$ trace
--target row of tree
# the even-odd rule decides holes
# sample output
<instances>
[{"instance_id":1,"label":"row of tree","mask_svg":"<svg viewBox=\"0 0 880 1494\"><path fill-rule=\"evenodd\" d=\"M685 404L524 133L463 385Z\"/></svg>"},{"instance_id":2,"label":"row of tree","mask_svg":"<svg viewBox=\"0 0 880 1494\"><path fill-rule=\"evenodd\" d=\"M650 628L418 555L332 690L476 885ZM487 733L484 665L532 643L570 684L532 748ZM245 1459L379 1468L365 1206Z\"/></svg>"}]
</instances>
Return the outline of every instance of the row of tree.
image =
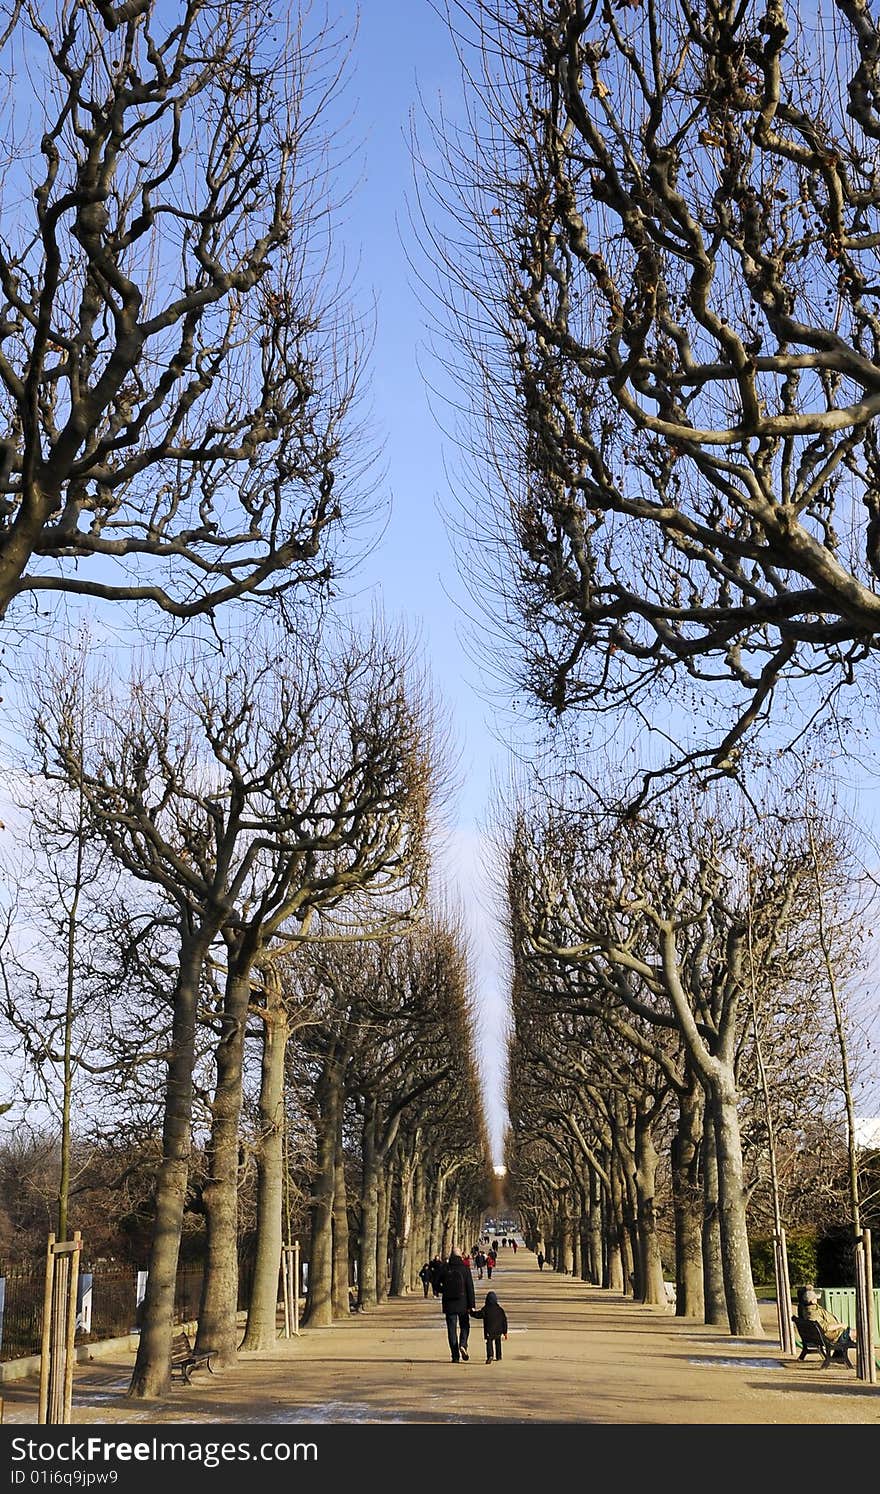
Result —
<instances>
[{"instance_id":1,"label":"row of tree","mask_svg":"<svg viewBox=\"0 0 880 1494\"><path fill-rule=\"evenodd\" d=\"M456 412L464 464L460 521L462 564L481 623L476 649L515 697L518 717L548 727L550 766L563 781L556 809L540 788L504 821L514 1014L509 1087L512 1133L508 1170L534 1229L559 1230L596 1279L633 1279L644 1300L661 1300L655 1200L658 1153L665 1153L681 1310L726 1319L737 1334L761 1331L748 1263L746 1213L760 1153L769 1157L775 1235L782 1224L779 1148L815 1106L827 1130L846 1116L845 1201L857 1252L863 1223L843 994L851 965L838 898L850 877L834 826L806 809L812 787L775 811L766 788L784 753L810 733L807 774L825 774L858 736L859 764L877 770L872 708L878 631L877 395L880 361L877 22L866 5L830 0L806 16L777 1L649 0L446 0L470 102L461 120L440 119L420 155L420 194L437 314L460 397ZM838 1079L836 1106L827 1111L818 1048ZM740 812L710 795L713 782L743 793ZM806 1169L821 1126L797 1147ZM743 1157L744 1129L765 1137ZM759 730L769 731L774 756L759 753ZM572 1220L584 1221L584 1240L571 1242Z\"/></svg>"},{"instance_id":2,"label":"row of tree","mask_svg":"<svg viewBox=\"0 0 880 1494\"><path fill-rule=\"evenodd\" d=\"M149 1278L133 1391L154 1396L167 1386L169 1332L184 1215L192 1193L193 1138L200 1139L198 1191L204 1273L197 1339L229 1364L238 1349L239 1173L245 1111L256 1172L254 1273L244 1345L252 1349L274 1340L282 1234L285 1116L294 1092L314 1126L307 1318L320 1324L349 1306L350 1254L357 1260L358 1305L372 1307L384 1291L391 1230L391 1290L409 1290L426 1249L440 1249L456 1230L458 1201L474 1229L487 1185L488 1157L471 1023L469 971L464 937L451 916L428 913L431 825L438 807L442 747L402 646L380 638L337 645L283 639L278 653L224 659L120 687L92 686L74 659L33 682L41 772L28 785L33 860L19 871L19 905L10 908L3 967L7 1022L61 1116L59 1231L68 1230L73 1114L92 1092L92 1113L117 1130L128 1103L147 1128L160 1124L163 1143L153 1185ZM357 1250L349 1252L346 1160L356 1171Z\"/></svg>"},{"instance_id":3,"label":"row of tree","mask_svg":"<svg viewBox=\"0 0 880 1494\"><path fill-rule=\"evenodd\" d=\"M76 1159L87 1131L161 1138L151 1184L149 1278L132 1393L158 1395L167 1385L174 1284L185 1214L197 1194L205 1265L198 1338L226 1362L235 1353L241 1151L254 1159L256 1263L246 1342L274 1335L288 1123L300 1111L314 1127L314 1154L298 1159L312 1196L308 1315L316 1322L349 1305L347 1178L357 1197L358 1289L364 1307L383 1294L390 1236L393 1290L411 1284L414 1252L440 1248L460 1213L474 1222L487 1165L462 933L430 894L431 832L442 799L443 751L429 701L401 639L333 635L324 613L368 505L371 450L355 415L368 330L349 305L334 208L347 193L338 97L346 62L345 37L305 6L293 21L264 3L72 0L51 11L18 0L3 9L0 61L6 76L0 281L0 621L29 642L39 600L84 598L96 604L102 645L124 632L123 604L142 622L165 613L177 632L124 679L101 680L95 641L32 674L9 663L25 706L3 942L4 1005L11 1048L60 1114L58 1231L72 1226ZM231 604L248 599L264 614L235 629Z\"/></svg>"},{"instance_id":4,"label":"row of tree","mask_svg":"<svg viewBox=\"0 0 880 1494\"><path fill-rule=\"evenodd\" d=\"M532 803L509 815L505 846L514 1008L509 1082L511 1187L534 1236L554 1241L554 1260L652 1304L664 1302L664 1256L675 1276L677 1312L728 1325L734 1335L762 1335L749 1252L749 1216L770 1225L822 1221L819 1198L845 1218L850 1207L844 1117L854 1089L848 1050L838 1031L840 992L857 970L865 931L855 915L853 861L824 820L768 805L759 823L732 809L729 797L679 792L660 801L653 812L621 820L601 812Z\"/></svg>"}]
</instances>

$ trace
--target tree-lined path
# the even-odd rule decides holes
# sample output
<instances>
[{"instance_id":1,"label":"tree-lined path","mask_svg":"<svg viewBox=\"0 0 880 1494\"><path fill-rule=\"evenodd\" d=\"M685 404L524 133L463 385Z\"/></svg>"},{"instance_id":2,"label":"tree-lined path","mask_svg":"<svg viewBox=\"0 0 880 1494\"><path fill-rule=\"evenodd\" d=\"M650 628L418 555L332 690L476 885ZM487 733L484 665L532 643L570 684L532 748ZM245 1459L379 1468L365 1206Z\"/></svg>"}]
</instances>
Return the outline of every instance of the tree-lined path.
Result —
<instances>
[{"instance_id":1,"label":"tree-lined path","mask_svg":"<svg viewBox=\"0 0 880 1494\"><path fill-rule=\"evenodd\" d=\"M304 1332L298 1341L280 1341L272 1351L242 1355L234 1368L214 1377L199 1371L191 1388L175 1385L170 1396L149 1406L126 1399L132 1357L98 1361L77 1370L74 1393L74 1422L227 1423L275 1424L376 1422L681 1424L880 1423L880 1390L860 1384L853 1373L836 1367L823 1372L813 1355L803 1364L783 1362L774 1342L732 1339L722 1330L674 1318L670 1311L641 1305L536 1266L534 1254L521 1248L516 1255L502 1249L492 1283L508 1313L511 1330L502 1364L485 1365L480 1322L472 1323L470 1363L450 1363L439 1301L419 1295L389 1300L376 1312ZM36 1422L36 1379L5 1386L7 1423ZM474 1282L480 1306L489 1282ZM768 1334L772 1333L773 1308L764 1306Z\"/></svg>"}]
</instances>

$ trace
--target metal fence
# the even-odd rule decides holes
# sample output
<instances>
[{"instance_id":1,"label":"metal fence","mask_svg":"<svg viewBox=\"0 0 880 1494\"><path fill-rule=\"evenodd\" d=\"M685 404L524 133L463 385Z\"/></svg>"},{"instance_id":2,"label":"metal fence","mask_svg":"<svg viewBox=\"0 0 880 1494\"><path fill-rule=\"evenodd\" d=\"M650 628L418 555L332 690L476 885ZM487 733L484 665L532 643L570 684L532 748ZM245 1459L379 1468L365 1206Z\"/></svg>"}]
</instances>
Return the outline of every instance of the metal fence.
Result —
<instances>
[{"instance_id":1,"label":"metal fence","mask_svg":"<svg viewBox=\"0 0 880 1494\"><path fill-rule=\"evenodd\" d=\"M146 1273L132 1266L96 1263L82 1268L75 1341L77 1345L128 1334L139 1329ZM0 1266L0 1362L40 1353L45 1277L45 1267L41 1265ZM202 1263L188 1263L179 1267L175 1287L174 1320L177 1324L197 1318L203 1278ZM239 1264L239 1308L247 1306L253 1264L247 1258Z\"/></svg>"}]
</instances>

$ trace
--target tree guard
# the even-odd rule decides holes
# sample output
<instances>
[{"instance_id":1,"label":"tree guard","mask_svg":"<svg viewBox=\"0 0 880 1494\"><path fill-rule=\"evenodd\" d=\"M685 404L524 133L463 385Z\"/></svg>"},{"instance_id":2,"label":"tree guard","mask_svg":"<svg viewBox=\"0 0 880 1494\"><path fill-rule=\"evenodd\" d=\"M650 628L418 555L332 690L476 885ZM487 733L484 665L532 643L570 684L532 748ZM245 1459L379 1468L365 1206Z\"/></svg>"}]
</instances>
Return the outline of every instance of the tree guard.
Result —
<instances>
[{"instance_id":1,"label":"tree guard","mask_svg":"<svg viewBox=\"0 0 880 1494\"><path fill-rule=\"evenodd\" d=\"M73 1241L57 1242L54 1233L48 1237L42 1329L38 1425L70 1424L71 1412L77 1296L81 1243L80 1231L75 1231Z\"/></svg>"}]
</instances>

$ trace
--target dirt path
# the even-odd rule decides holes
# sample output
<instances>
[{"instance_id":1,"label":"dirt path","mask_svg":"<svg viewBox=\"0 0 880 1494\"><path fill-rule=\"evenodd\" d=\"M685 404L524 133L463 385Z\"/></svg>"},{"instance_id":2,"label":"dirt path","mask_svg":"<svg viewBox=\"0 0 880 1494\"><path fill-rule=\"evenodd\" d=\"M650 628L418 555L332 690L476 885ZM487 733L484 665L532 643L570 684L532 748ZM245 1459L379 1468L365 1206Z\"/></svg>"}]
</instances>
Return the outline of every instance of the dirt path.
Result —
<instances>
[{"instance_id":1,"label":"dirt path","mask_svg":"<svg viewBox=\"0 0 880 1494\"><path fill-rule=\"evenodd\" d=\"M215 1377L197 1371L191 1388L175 1384L167 1400L147 1405L125 1398L132 1357L97 1361L77 1369L74 1392L74 1423L224 1423L245 1424L431 1422L476 1423L735 1424L843 1424L880 1422L880 1388L858 1383L853 1371L836 1366L823 1371L816 1355L801 1364L784 1362L774 1341L775 1309L766 1308L767 1341L733 1340L720 1330L673 1318L671 1311L642 1306L538 1267L531 1252L502 1250L492 1286L507 1311L511 1330L502 1364L485 1365L481 1323L472 1324L470 1363L451 1364L439 1302L420 1295L389 1302L372 1315L357 1315L330 1328L309 1330L265 1354L244 1354L235 1368ZM36 1422L36 1380L5 1385L5 1423ZM479 1306L490 1283L475 1282Z\"/></svg>"}]
</instances>

